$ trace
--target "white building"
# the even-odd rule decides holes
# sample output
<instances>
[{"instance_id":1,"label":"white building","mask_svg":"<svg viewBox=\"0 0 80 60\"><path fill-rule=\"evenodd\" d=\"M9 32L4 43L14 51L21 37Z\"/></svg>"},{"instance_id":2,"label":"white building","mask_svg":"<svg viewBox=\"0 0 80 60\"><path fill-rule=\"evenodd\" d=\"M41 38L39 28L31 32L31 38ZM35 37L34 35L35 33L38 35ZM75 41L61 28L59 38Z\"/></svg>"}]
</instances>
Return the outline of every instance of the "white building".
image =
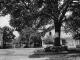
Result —
<instances>
[{"instance_id":1,"label":"white building","mask_svg":"<svg viewBox=\"0 0 80 60\"><path fill-rule=\"evenodd\" d=\"M61 38L65 39L66 43L66 44L68 47L69 48L74 48L78 45L80 45L80 40L75 40L72 38L72 34L70 33L66 33L63 31L61 31ZM55 31L53 30L51 30L51 37L49 34L50 32L47 32L44 37L42 37L43 42L45 40L48 38L50 38L50 41L51 39L54 43L54 37ZM44 48L47 46L44 42L42 43L44 44L42 44ZM61 39L61 43L62 45L62 41Z\"/></svg>"}]
</instances>

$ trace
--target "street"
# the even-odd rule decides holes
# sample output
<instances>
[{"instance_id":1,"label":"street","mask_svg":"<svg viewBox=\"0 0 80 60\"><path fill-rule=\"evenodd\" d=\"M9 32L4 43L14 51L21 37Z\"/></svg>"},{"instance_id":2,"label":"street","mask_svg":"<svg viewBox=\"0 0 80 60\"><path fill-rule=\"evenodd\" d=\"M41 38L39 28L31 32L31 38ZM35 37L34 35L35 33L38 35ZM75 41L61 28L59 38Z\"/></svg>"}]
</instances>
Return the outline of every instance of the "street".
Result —
<instances>
[{"instance_id":1,"label":"street","mask_svg":"<svg viewBox=\"0 0 80 60\"><path fill-rule=\"evenodd\" d=\"M44 53L43 48L16 48L14 49L0 49L0 60L80 60L80 54L78 53L67 53L65 52L61 53L57 53L45 52Z\"/></svg>"}]
</instances>

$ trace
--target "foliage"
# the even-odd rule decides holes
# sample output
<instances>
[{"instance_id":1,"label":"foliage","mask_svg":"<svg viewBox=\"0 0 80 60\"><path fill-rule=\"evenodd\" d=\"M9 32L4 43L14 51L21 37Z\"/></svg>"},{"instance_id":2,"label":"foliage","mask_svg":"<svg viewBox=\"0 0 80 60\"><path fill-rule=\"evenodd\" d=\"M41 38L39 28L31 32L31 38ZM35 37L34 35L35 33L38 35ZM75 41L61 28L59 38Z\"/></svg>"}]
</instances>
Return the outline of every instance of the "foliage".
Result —
<instances>
[{"instance_id":1,"label":"foliage","mask_svg":"<svg viewBox=\"0 0 80 60\"><path fill-rule=\"evenodd\" d=\"M20 39L21 37L20 42L21 43L25 44L24 43L27 45L25 46L31 47L32 43L33 44L35 45L36 43L41 44L42 42L41 43L41 38L40 34L33 29L27 26L25 26L25 29L24 27L20 33Z\"/></svg>"},{"instance_id":2,"label":"foliage","mask_svg":"<svg viewBox=\"0 0 80 60\"><path fill-rule=\"evenodd\" d=\"M3 39L5 42L6 43L12 42L12 38L13 40L15 36L14 37L13 30L8 27L4 26L6 27L1 28L3 29Z\"/></svg>"},{"instance_id":3,"label":"foliage","mask_svg":"<svg viewBox=\"0 0 80 60\"><path fill-rule=\"evenodd\" d=\"M39 27L44 25L47 24L48 24L48 23L51 19L54 20L55 30L55 35L56 35L55 39L56 37L55 41L57 45L59 44L60 46L60 36L61 26L64 21L66 24L66 26L64 26L72 31L77 31L79 27L80 23L79 19L80 19L79 17L80 11L79 12L80 8L76 7L79 6L80 6L79 1L75 3L73 1L75 0L64 0L63 4L59 6L59 4L58 4L60 0L16 0L18 1L14 0L9 0L11 1L7 0L2 1L0 2L1 4L0 6L2 7L0 8L2 11L4 15L8 13L10 13L12 17L12 18L10 22L10 23L16 30L21 31L24 27L26 25L29 27L33 28L34 25L34 28L39 28ZM73 11L72 17L68 18L67 20L65 17L65 13L68 11ZM77 15L75 14L78 13ZM76 27L73 27L74 26Z\"/></svg>"},{"instance_id":4,"label":"foliage","mask_svg":"<svg viewBox=\"0 0 80 60\"><path fill-rule=\"evenodd\" d=\"M72 16L64 21L66 24L65 25L65 29L66 31L74 33L75 31L77 33L79 31L80 25L79 27L80 23L80 8L77 6L80 6L79 2L75 2L73 3L68 7L68 11L72 11Z\"/></svg>"},{"instance_id":5,"label":"foliage","mask_svg":"<svg viewBox=\"0 0 80 60\"><path fill-rule=\"evenodd\" d=\"M48 37L44 38L43 42L46 44L53 44L54 42L54 38L52 36L48 35L46 36Z\"/></svg>"},{"instance_id":6,"label":"foliage","mask_svg":"<svg viewBox=\"0 0 80 60\"><path fill-rule=\"evenodd\" d=\"M78 31L73 34L73 39L78 40L80 40L80 31Z\"/></svg>"},{"instance_id":7,"label":"foliage","mask_svg":"<svg viewBox=\"0 0 80 60\"><path fill-rule=\"evenodd\" d=\"M42 43L41 36L37 33L30 35L29 43L30 45L34 44L34 47L38 47L42 46Z\"/></svg>"},{"instance_id":8,"label":"foliage","mask_svg":"<svg viewBox=\"0 0 80 60\"><path fill-rule=\"evenodd\" d=\"M27 26L26 25L24 29L22 29L21 33L20 31L21 38L21 42L24 43L28 43L35 40L35 41L38 40L42 39L41 38L41 34L40 34L33 29ZM36 40L35 39L36 37Z\"/></svg>"},{"instance_id":9,"label":"foliage","mask_svg":"<svg viewBox=\"0 0 80 60\"><path fill-rule=\"evenodd\" d=\"M24 27L20 33L21 35L21 42L25 43L29 41L30 34L31 35L35 33L35 32L32 28L25 26L25 29Z\"/></svg>"},{"instance_id":10,"label":"foliage","mask_svg":"<svg viewBox=\"0 0 80 60\"><path fill-rule=\"evenodd\" d=\"M51 1L47 0L32 0L34 1L30 0L31 1L27 0L21 0L15 1L17 0L13 0L7 1L9 0L5 0L0 2L1 4L1 10L2 10L4 15L8 13L10 13L12 17L10 23L11 25L19 31L20 30L25 26L23 25L26 25L30 27L32 27L38 19L39 18L40 18L38 24L37 22L37 27L41 27L40 26L45 24L49 22L47 21L51 19L48 19L52 17L51 15L53 11L54 12L57 10L52 8L56 7L53 5L55 4L51 4L55 2L55 0L49 0ZM50 8L47 8L48 7Z\"/></svg>"}]
</instances>

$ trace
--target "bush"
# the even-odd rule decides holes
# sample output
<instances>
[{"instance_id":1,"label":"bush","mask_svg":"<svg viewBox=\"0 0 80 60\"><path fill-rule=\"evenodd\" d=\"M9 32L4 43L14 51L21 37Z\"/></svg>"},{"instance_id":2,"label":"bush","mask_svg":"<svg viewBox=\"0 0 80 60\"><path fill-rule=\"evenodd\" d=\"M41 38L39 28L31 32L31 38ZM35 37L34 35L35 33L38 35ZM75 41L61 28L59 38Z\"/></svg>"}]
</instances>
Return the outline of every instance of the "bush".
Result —
<instances>
[{"instance_id":1,"label":"bush","mask_svg":"<svg viewBox=\"0 0 80 60\"><path fill-rule=\"evenodd\" d=\"M76 48L80 48L80 45L77 45Z\"/></svg>"},{"instance_id":2,"label":"bush","mask_svg":"<svg viewBox=\"0 0 80 60\"><path fill-rule=\"evenodd\" d=\"M57 52L68 51L68 47L66 46L48 46L45 48L45 52Z\"/></svg>"},{"instance_id":3,"label":"bush","mask_svg":"<svg viewBox=\"0 0 80 60\"><path fill-rule=\"evenodd\" d=\"M52 46L48 46L45 48L45 52L52 52L53 48Z\"/></svg>"},{"instance_id":4,"label":"bush","mask_svg":"<svg viewBox=\"0 0 80 60\"><path fill-rule=\"evenodd\" d=\"M47 36L47 38L46 38L42 41L46 44L53 44L54 42L53 38L51 36Z\"/></svg>"},{"instance_id":5,"label":"bush","mask_svg":"<svg viewBox=\"0 0 80 60\"><path fill-rule=\"evenodd\" d=\"M33 44L34 42L34 47L41 47L42 45L42 43L41 36L38 34L34 35L33 34L30 38L30 44Z\"/></svg>"}]
</instances>

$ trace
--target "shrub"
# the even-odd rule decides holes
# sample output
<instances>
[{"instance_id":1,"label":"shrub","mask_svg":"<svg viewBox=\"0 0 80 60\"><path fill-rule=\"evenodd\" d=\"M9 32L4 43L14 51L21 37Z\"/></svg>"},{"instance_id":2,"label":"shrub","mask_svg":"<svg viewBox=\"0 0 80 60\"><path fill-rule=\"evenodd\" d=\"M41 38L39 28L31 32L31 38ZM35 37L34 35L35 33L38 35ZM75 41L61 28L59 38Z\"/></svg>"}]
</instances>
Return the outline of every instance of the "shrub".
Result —
<instances>
[{"instance_id":1,"label":"shrub","mask_svg":"<svg viewBox=\"0 0 80 60\"><path fill-rule=\"evenodd\" d=\"M51 36L47 36L47 38L46 38L42 41L46 44L53 44L54 42L53 38Z\"/></svg>"}]
</instances>

